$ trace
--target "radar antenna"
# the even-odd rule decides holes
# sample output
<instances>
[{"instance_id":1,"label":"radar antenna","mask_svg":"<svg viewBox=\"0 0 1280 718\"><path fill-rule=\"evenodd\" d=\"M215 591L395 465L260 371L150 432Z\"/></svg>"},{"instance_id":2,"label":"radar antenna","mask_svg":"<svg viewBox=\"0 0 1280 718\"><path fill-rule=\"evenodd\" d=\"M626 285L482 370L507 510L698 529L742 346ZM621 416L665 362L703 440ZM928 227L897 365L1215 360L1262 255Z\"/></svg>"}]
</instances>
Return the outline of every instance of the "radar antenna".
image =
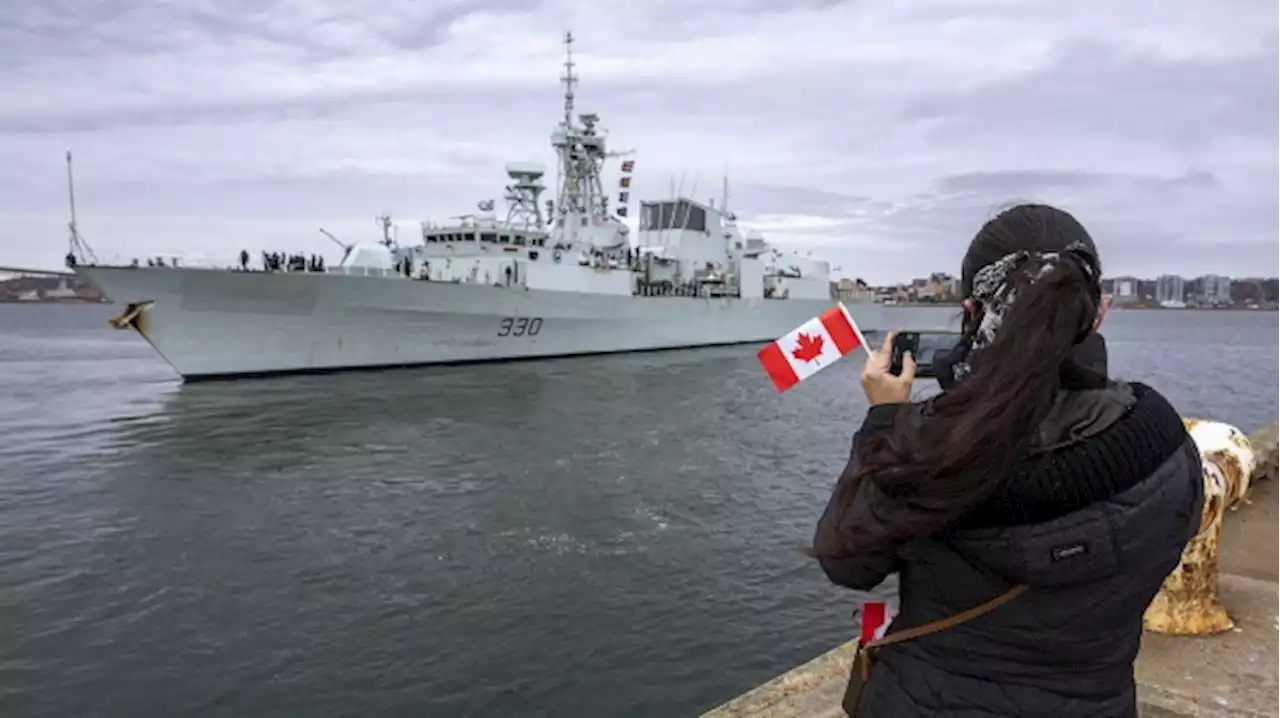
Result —
<instances>
[{"instance_id":1,"label":"radar antenna","mask_svg":"<svg viewBox=\"0 0 1280 718\"><path fill-rule=\"evenodd\" d=\"M391 235L392 227L392 220L389 214L385 214L375 218L375 220L382 230L383 238L380 243L389 248L396 244Z\"/></svg>"},{"instance_id":2,"label":"radar antenna","mask_svg":"<svg viewBox=\"0 0 1280 718\"><path fill-rule=\"evenodd\" d=\"M541 194L545 188L541 181L545 171L544 167L535 163L511 163L506 166L507 175L513 181L506 186L504 198L508 204L507 224L528 229L542 229L544 222L541 211Z\"/></svg>"}]
</instances>

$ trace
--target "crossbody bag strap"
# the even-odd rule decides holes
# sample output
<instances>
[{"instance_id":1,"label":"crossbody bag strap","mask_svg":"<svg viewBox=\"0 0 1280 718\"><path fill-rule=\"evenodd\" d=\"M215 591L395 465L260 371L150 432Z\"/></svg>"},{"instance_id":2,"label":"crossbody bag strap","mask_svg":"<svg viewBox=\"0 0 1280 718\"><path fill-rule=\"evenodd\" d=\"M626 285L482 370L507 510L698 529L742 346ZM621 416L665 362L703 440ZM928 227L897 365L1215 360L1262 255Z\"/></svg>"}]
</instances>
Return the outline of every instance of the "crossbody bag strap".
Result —
<instances>
[{"instance_id":1,"label":"crossbody bag strap","mask_svg":"<svg viewBox=\"0 0 1280 718\"><path fill-rule=\"evenodd\" d=\"M951 616L918 626L895 632L882 638L869 642L862 647L865 649L873 649L918 638L957 626L991 612L1025 592L1029 587L1025 585L1017 585L1005 592L983 603Z\"/></svg>"}]
</instances>

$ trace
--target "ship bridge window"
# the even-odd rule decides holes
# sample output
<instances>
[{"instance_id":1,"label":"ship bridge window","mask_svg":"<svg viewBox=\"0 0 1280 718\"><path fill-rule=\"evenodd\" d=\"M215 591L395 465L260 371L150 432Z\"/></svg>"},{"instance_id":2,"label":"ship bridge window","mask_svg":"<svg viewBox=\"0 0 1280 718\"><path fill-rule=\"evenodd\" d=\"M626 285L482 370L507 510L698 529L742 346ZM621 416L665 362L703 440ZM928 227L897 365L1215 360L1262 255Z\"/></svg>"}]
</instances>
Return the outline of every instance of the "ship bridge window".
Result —
<instances>
[{"instance_id":1,"label":"ship bridge window","mask_svg":"<svg viewBox=\"0 0 1280 718\"><path fill-rule=\"evenodd\" d=\"M513 236L513 243L521 246L526 245L527 240L525 236L517 234Z\"/></svg>"},{"instance_id":2,"label":"ship bridge window","mask_svg":"<svg viewBox=\"0 0 1280 718\"><path fill-rule=\"evenodd\" d=\"M480 241L485 242L497 242L497 237L496 233L482 233L480 237Z\"/></svg>"},{"instance_id":3,"label":"ship bridge window","mask_svg":"<svg viewBox=\"0 0 1280 718\"><path fill-rule=\"evenodd\" d=\"M641 209L640 230L646 231L676 229L686 229L691 231L706 232L706 209L684 200L669 202L642 203Z\"/></svg>"},{"instance_id":4,"label":"ship bridge window","mask_svg":"<svg viewBox=\"0 0 1280 718\"><path fill-rule=\"evenodd\" d=\"M511 239L510 235L503 234L498 237L498 243L505 244L511 244Z\"/></svg>"}]
</instances>

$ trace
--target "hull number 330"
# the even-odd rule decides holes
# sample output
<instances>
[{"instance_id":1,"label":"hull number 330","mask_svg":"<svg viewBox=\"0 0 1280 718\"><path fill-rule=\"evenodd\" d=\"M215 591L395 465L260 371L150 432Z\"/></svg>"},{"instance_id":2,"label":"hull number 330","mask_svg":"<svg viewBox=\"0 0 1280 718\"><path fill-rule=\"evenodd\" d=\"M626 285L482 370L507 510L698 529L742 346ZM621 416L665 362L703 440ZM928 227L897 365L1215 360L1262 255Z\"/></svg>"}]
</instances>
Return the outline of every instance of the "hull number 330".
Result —
<instances>
[{"instance_id":1,"label":"hull number 330","mask_svg":"<svg viewBox=\"0 0 1280 718\"><path fill-rule=\"evenodd\" d=\"M501 319L497 336L504 337L537 336L542 328L543 321L540 317L505 317Z\"/></svg>"}]
</instances>

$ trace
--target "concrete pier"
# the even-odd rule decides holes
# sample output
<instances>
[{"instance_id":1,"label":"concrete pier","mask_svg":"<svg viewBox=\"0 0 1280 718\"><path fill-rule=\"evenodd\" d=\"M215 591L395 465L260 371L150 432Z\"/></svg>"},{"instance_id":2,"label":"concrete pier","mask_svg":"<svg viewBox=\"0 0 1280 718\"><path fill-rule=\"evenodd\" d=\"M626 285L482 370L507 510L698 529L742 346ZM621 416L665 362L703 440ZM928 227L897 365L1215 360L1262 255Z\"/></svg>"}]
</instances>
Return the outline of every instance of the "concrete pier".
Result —
<instances>
[{"instance_id":1,"label":"concrete pier","mask_svg":"<svg viewBox=\"0 0 1280 718\"><path fill-rule=\"evenodd\" d=\"M1272 718L1277 715L1277 601L1277 550L1280 539L1277 512L1277 425L1273 425L1249 437L1258 459L1249 496L1224 517L1221 539L1219 596L1236 627L1217 636L1189 637L1145 633L1135 669L1142 718ZM846 643L702 715L702 718L845 718L839 704L849 672L853 644Z\"/></svg>"}]
</instances>

